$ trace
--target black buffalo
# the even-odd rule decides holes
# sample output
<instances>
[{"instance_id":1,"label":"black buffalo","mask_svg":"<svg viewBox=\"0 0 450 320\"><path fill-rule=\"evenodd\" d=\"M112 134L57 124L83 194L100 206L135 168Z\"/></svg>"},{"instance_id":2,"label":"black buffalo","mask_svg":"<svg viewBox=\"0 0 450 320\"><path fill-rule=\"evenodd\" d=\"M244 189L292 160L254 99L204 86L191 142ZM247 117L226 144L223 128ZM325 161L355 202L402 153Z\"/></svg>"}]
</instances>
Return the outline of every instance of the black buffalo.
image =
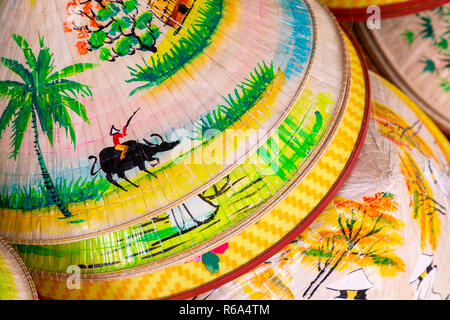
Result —
<instances>
[{"instance_id":1,"label":"black buffalo","mask_svg":"<svg viewBox=\"0 0 450 320\"><path fill-rule=\"evenodd\" d=\"M134 186L138 187L125 176L125 171L138 167L141 171L145 171L155 177L155 175L146 169L145 162L154 162L150 165L153 167L159 164L159 159L154 156L158 153L171 150L181 141L167 142L159 135L153 133L150 137L157 137L162 141L158 144L154 144L144 139L145 144L132 140L126 141L121 144L128 146L124 159L120 160L121 151L117 150L113 147L104 148L99 154L100 167L106 174L106 179L111 183L125 191L127 191L113 179L113 174L117 174L119 178L122 178ZM94 168L97 162L97 157L93 156L89 156L89 159L95 159L91 169L91 174L93 175L97 174L100 169L94 172Z\"/></svg>"}]
</instances>

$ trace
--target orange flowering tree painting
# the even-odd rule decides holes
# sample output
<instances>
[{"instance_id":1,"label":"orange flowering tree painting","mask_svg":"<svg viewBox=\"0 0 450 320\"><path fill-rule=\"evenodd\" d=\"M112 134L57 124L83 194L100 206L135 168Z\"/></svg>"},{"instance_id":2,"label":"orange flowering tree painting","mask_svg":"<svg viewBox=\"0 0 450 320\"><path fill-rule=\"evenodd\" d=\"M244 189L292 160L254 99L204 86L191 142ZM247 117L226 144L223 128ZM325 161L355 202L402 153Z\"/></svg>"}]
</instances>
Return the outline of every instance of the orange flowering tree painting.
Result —
<instances>
[{"instance_id":1,"label":"orange flowering tree painting","mask_svg":"<svg viewBox=\"0 0 450 320\"><path fill-rule=\"evenodd\" d=\"M99 51L99 56L101 60L114 61L119 57L133 54L137 51L141 51L156 52L156 41L160 35L160 31L158 27L152 24L153 14L148 10L140 10L141 4L136 0L70 0L66 7L66 11L69 17L64 24L64 32L70 32L75 31L79 40L76 44L79 54L83 55L91 51Z\"/></svg>"},{"instance_id":2,"label":"orange flowering tree painting","mask_svg":"<svg viewBox=\"0 0 450 320\"><path fill-rule=\"evenodd\" d=\"M364 197L362 203L340 197L336 197L333 202L323 214L301 236L302 243L300 249L303 256L301 262L304 266L317 268L318 273L303 293L303 297L310 299L319 288L329 277L334 271L350 270L356 267L375 267L382 276L393 276L404 269L404 261L394 253L395 248L402 244L403 240L398 231L403 227L403 222L391 214L398 209L398 205L395 201L392 193L381 192L369 197Z\"/></svg>"},{"instance_id":3,"label":"orange flowering tree painting","mask_svg":"<svg viewBox=\"0 0 450 320\"><path fill-rule=\"evenodd\" d=\"M404 177L407 189L410 196L410 206L412 209L413 219L416 220L420 228L421 234L420 239L422 250L428 243L435 251L437 243L437 240L440 233L440 224L439 213L445 215L445 208L433 198L433 192L423 174L419 166L409 153L406 150L399 154L401 171Z\"/></svg>"},{"instance_id":4,"label":"orange flowering tree painting","mask_svg":"<svg viewBox=\"0 0 450 320\"><path fill-rule=\"evenodd\" d=\"M411 125L394 111L382 104L374 101L373 106L372 115L379 125L380 133L385 137L397 145L405 148L409 150L415 149L421 153L426 158L430 158L435 160L437 164L441 165L436 156L432 150L419 134L421 124L420 119Z\"/></svg>"},{"instance_id":5,"label":"orange flowering tree painting","mask_svg":"<svg viewBox=\"0 0 450 320\"><path fill-rule=\"evenodd\" d=\"M433 196L433 192L424 175L420 166L414 159L410 152L413 149L417 150L425 159L434 159L437 164L441 166L441 164L432 150L419 134L419 128L414 128L421 122L418 120L412 125L408 124L403 118L387 107L379 103L375 102L373 112L375 119L379 125L380 133L394 143L400 147L398 152L400 168L405 181L408 192L410 196L410 206L412 210L413 219L418 223L421 233L420 239L422 250L428 244L435 250L440 230L440 225L439 214L445 214L446 208L435 200Z\"/></svg>"}]
</instances>

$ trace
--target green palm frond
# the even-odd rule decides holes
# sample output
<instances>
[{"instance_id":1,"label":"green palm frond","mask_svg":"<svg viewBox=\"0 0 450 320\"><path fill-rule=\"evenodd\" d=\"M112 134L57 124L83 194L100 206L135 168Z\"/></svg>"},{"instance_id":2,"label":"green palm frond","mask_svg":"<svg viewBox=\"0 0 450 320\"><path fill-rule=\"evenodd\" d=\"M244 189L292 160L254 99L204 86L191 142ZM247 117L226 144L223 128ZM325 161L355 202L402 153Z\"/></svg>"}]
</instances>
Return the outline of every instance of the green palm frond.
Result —
<instances>
[{"instance_id":1,"label":"green palm frond","mask_svg":"<svg viewBox=\"0 0 450 320\"><path fill-rule=\"evenodd\" d=\"M37 75L38 83L39 85L46 82L46 80L54 70L54 65L53 54L51 53L50 52L48 47L44 47L40 49L37 60L36 64L36 68L33 71L34 74Z\"/></svg>"},{"instance_id":2,"label":"green palm frond","mask_svg":"<svg viewBox=\"0 0 450 320\"><path fill-rule=\"evenodd\" d=\"M47 101L47 103L43 101L39 101L43 97L38 97L38 99L40 107L39 108L35 108L42 131L46 134L51 146L53 146L53 133L54 123L51 110L47 107L48 103Z\"/></svg>"},{"instance_id":3,"label":"green palm frond","mask_svg":"<svg viewBox=\"0 0 450 320\"><path fill-rule=\"evenodd\" d=\"M45 38L41 36L39 32L38 34L40 46L40 48L44 48L45 46L44 39Z\"/></svg>"},{"instance_id":4,"label":"green palm frond","mask_svg":"<svg viewBox=\"0 0 450 320\"><path fill-rule=\"evenodd\" d=\"M21 36L13 33L12 37L20 48L22 49L25 58L28 65L31 69L35 69L36 65L36 58L32 50L29 46L28 42Z\"/></svg>"},{"instance_id":5,"label":"green palm frond","mask_svg":"<svg viewBox=\"0 0 450 320\"><path fill-rule=\"evenodd\" d=\"M47 78L48 83L49 82L62 79L67 78L93 68L97 66L97 64L89 63L78 63L64 68L63 69L52 74Z\"/></svg>"},{"instance_id":6,"label":"green palm frond","mask_svg":"<svg viewBox=\"0 0 450 320\"><path fill-rule=\"evenodd\" d=\"M67 97L58 92L54 92L46 95L39 95L37 106L35 109L37 113L41 127L44 133L46 133L50 143L52 146L53 140L53 132L54 124L57 124L60 128L64 128L66 135L70 134L71 141L74 146L76 142L75 133L70 115L69 114L66 109L67 104L64 99ZM83 116L87 118L87 114Z\"/></svg>"},{"instance_id":7,"label":"green palm frond","mask_svg":"<svg viewBox=\"0 0 450 320\"><path fill-rule=\"evenodd\" d=\"M0 136L11 123L12 134L10 138L11 158L16 159L23 142L25 133L29 127L31 121L34 137L34 147L44 181L42 192L50 198L50 203L57 205L62 214L69 218L71 214L62 201L57 189L48 173L44 158L39 145L39 125L52 146L55 123L66 131L66 136L70 136L71 143L76 146L76 136L71 117L67 108L79 115L84 121L88 122L86 110L77 98L82 97L93 96L89 86L81 84L77 82L64 79L94 67L94 64L75 64L53 73L55 69L53 55L45 45L43 37L39 36L40 49L37 59L29 46L28 42L19 35L12 35L15 42L22 50L29 69L17 61L2 57L1 63L22 79L24 83L13 81L0 81L0 99L9 98L9 103L0 118ZM14 197L12 201L20 200L28 201L22 197ZM29 189L28 196L34 194L35 190Z\"/></svg>"},{"instance_id":8,"label":"green palm frond","mask_svg":"<svg viewBox=\"0 0 450 320\"><path fill-rule=\"evenodd\" d=\"M0 118L0 139L2 135L2 134L7 127L8 127L10 123L17 111L21 106L21 104L16 102L19 102L15 99L11 99L2 114Z\"/></svg>"},{"instance_id":9,"label":"green palm frond","mask_svg":"<svg viewBox=\"0 0 450 320\"><path fill-rule=\"evenodd\" d=\"M65 129L66 135L69 133L71 141L74 146L76 145L76 137L75 132L70 115L69 114L63 103L60 103L53 111L53 116L54 120L60 127Z\"/></svg>"},{"instance_id":10,"label":"green palm frond","mask_svg":"<svg viewBox=\"0 0 450 320\"><path fill-rule=\"evenodd\" d=\"M13 133L12 134L10 146L12 150L12 153L10 157L16 159L17 156L23 141L24 135L28 128L30 123L32 107L30 106L23 106L19 109L18 109L14 118L12 128Z\"/></svg>"},{"instance_id":11,"label":"green palm frond","mask_svg":"<svg viewBox=\"0 0 450 320\"><path fill-rule=\"evenodd\" d=\"M0 135L12 123L13 132L11 139L12 157L16 158L23 140L23 135L30 123L31 107L35 109L40 127L47 137L51 145L53 144L53 132L55 123L60 127L64 128L72 143L75 144L75 133L70 116L66 108L68 108L83 119L83 121L88 122L86 108L78 101L78 97L91 97L92 93L89 86L73 81L64 79L93 68L98 65L90 63L77 63L54 72L55 67L53 55L45 45L44 38L39 35L40 50L36 57L26 40L21 35L13 34L12 37L18 46L22 49L25 58L26 66L13 59L2 57L0 62L21 78L23 82L9 80L0 82L0 99L8 99L9 103L0 118Z\"/></svg>"},{"instance_id":12,"label":"green palm frond","mask_svg":"<svg viewBox=\"0 0 450 320\"><path fill-rule=\"evenodd\" d=\"M18 61L3 57L0 60L4 66L11 70L11 71L17 75L28 85L33 85L34 81L33 80L32 74L27 70L25 66L24 66L20 63Z\"/></svg>"},{"instance_id":13,"label":"green palm frond","mask_svg":"<svg viewBox=\"0 0 450 320\"><path fill-rule=\"evenodd\" d=\"M92 94L89 86L70 80L64 79L60 79L45 84L40 86L41 91L45 93L54 92L58 92L62 94L66 94L69 93L75 96L79 95L83 97L91 96Z\"/></svg>"},{"instance_id":14,"label":"green palm frond","mask_svg":"<svg viewBox=\"0 0 450 320\"><path fill-rule=\"evenodd\" d=\"M64 95L61 96L63 103L79 116L86 122L89 123L86 110L83 104L80 103L77 99Z\"/></svg>"},{"instance_id":15,"label":"green palm frond","mask_svg":"<svg viewBox=\"0 0 450 320\"><path fill-rule=\"evenodd\" d=\"M6 80L2 80L1 82L0 80L0 99L9 98L9 99L13 99L23 94L24 91L26 86L22 83L15 81Z\"/></svg>"}]
</instances>

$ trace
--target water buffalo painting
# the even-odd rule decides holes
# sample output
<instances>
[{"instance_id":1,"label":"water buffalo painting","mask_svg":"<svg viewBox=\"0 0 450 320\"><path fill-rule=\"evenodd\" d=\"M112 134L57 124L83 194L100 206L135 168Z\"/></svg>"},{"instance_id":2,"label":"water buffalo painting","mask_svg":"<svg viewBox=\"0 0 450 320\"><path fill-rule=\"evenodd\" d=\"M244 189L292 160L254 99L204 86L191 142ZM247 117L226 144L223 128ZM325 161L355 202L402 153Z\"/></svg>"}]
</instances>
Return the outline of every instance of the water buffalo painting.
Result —
<instances>
[{"instance_id":1,"label":"water buffalo painting","mask_svg":"<svg viewBox=\"0 0 450 320\"><path fill-rule=\"evenodd\" d=\"M124 158L120 159L121 152L112 147L104 148L99 154L100 169L93 171L98 160L96 156L89 156L89 159L95 159L91 169L91 175L95 175L101 170L106 173L106 178L109 182L125 191L128 191L117 183L113 178L113 174L117 174L119 178L124 179L135 187L139 187L126 177L125 172L134 168L137 167L142 171L144 171L154 176L151 172L146 169L145 162L154 162L150 164L153 167L159 164L159 159L154 156L158 153L171 150L181 142L179 141L169 142L165 141L159 134L152 134L151 137L155 137L160 140L160 144L155 144L143 139L145 143L140 143L133 140L126 141L121 144L128 146L128 148Z\"/></svg>"}]
</instances>

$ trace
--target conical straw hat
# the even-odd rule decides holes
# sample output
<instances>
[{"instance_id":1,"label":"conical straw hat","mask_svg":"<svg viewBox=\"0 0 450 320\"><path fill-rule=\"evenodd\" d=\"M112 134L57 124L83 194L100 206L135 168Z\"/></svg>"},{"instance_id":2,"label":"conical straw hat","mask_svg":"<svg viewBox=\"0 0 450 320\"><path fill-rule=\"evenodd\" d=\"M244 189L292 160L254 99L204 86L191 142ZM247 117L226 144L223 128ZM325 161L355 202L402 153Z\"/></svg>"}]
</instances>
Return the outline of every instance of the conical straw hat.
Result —
<instances>
[{"instance_id":1,"label":"conical straw hat","mask_svg":"<svg viewBox=\"0 0 450 320\"><path fill-rule=\"evenodd\" d=\"M390 18L409 14L437 7L447 2L447 0L319 0L333 12L340 21L368 21L371 17Z\"/></svg>"},{"instance_id":2,"label":"conical straw hat","mask_svg":"<svg viewBox=\"0 0 450 320\"><path fill-rule=\"evenodd\" d=\"M69 265L78 265L82 267L81 272L90 278L103 279L139 272L160 269L178 261L193 258L215 247L261 218L268 208L281 199L288 189L299 183L308 170L313 170L314 164L328 146L339 124L347 104L349 85L345 85L351 79L345 74L351 70L345 52L345 45L335 23L324 9L319 7L320 11L314 11L316 25L320 25L316 50L317 61L327 61L327 63L314 63L305 89L298 99L289 115L268 143L264 144L248 161L242 164L229 175L201 194L172 209L167 213L121 231L88 240L71 243L66 245L46 246L45 255L39 250L40 246L17 246L30 267L35 271L64 273ZM315 114L314 121L309 121L307 116ZM273 152L266 160L266 150ZM328 74L325 82L324 74ZM328 71L333 67L334 72Z\"/></svg>"},{"instance_id":3,"label":"conical straw hat","mask_svg":"<svg viewBox=\"0 0 450 320\"><path fill-rule=\"evenodd\" d=\"M0 238L0 300L36 300L38 297L34 284L28 270L21 259L8 243L4 240Z\"/></svg>"},{"instance_id":4,"label":"conical straw hat","mask_svg":"<svg viewBox=\"0 0 450 320\"><path fill-rule=\"evenodd\" d=\"M20 1L2 1L1 11L2 31L0 57L4 57L0 75L2 82L2 121L1 151L2 218L0 222L0 233L15 243L57 243L74 241L125 228L165 212L202 192L229 173L255 151L288 116L295 100L303 88L313 61L314 32L309 11L303 1L295 4L272 0L262 7L249 1L198 0L191 4L187 15L179 21L173 17L183 14L170 7L175 27L156 14L155 2L132 1L130 6L109 3L105 5L58 0ZM29 71L43 70L40 90L33 85L23 87L19 82L32 82ZM225 148L221 158L216 159L214 154ZM30 95L15 94L30 89ZM19 113L19 105L27 105ZM97 18L88 17L93 11ZM20 97L28 100L21 104Z\"/></svg>"},{"instance_id":5,"label":"conical straw hat","mask_svg":"<svg viewBox=\"0 0 450 320\"><path fill-rule=\"evenodd\" d=\"M258 263L257 260L265 254L271 255L285 245L281 239L291 232L296 233L296 226L301 223L309 224L333 197L355 158L364 135L367 113L364 112L369 100L368 82L364 76L364 70L355 51L350 42L346 40L352 62L350 91L344 117L332 142L312 171L307 174L293 191L294 198L286 193L275 208L261 218L259 222L248 227L226 243L218 243L217 247L193 259L150 272L145 270L139 273L133 272L116 274L112 273L109 278L100 278L101 274L80 274L80 290L69 291L66 286L67 274L52 274L38 270L33 273L40 292L44 297L62 299L138 299L161 298L176 294L184 297L186 290L204 290L237 274L242 273ZM307 199L300 208L304 209L301 214L290 215L286 208L296 206L297 199ZM309 2L317 19L327 12L314 1ZM30 253L28 262L38 261L39 257L33 257ZM139 283L140 291L136 292L133 288ZM330 54L331 50L324 50L321 54ZM313 214L305 219L309 213ZM336 154L342 155L336 158Z\"/></svg>"},{"instance_id":6,"label":"conical straw hat","mask_svg":"<svg viewBox=\"0 0 450 320\"><path fill-rule=\"evenodd\" d=\"M367 290L373 287L373 284L369 280L364 272L362 268L351 272L334 282L326 286L326 288L331 290L342 291L348 291L346 290L352 291Z\"/></svg>"},{"instance_id":7,"label":"conical straw hat","mask_svg":"<svg viewBox=\"0 0 450 320\"><path fill-rule=\"evenodd\" d=\"M399 300L412 299L447 299L450 291L450 280L448 248L449 244L449 180L450 146L447 140L429 118L401 91L373 72L371 78L373 109L368 133L356 165L338 195L322 214L293 242L274 258L240 278L197 298L224 299L334 299L337 293L330 290L336 282L355 270L362 269L373 286L364 293L367 299ZM339 237L352 239L345 244ZM431 163L432 172L427 175Z\"/></svg>"},{"instance_id":8,"label":"conical straw hat","mask_svg":"<svg viewBox=\"0 0 450 320\"><path fill-rule=\"evenodd\" d=\"M450 92L450 66L447 61L450 51L446 38L449 31L448 20L446 16L450 11L450 4L413 15L384 20L382 29L368 30L364 24L359 24L357 30L366 46L369 54L373 59L376 66L425 111L447 135L450 135L450 110L449 106Z\"/></svg>"}]
</instances>

